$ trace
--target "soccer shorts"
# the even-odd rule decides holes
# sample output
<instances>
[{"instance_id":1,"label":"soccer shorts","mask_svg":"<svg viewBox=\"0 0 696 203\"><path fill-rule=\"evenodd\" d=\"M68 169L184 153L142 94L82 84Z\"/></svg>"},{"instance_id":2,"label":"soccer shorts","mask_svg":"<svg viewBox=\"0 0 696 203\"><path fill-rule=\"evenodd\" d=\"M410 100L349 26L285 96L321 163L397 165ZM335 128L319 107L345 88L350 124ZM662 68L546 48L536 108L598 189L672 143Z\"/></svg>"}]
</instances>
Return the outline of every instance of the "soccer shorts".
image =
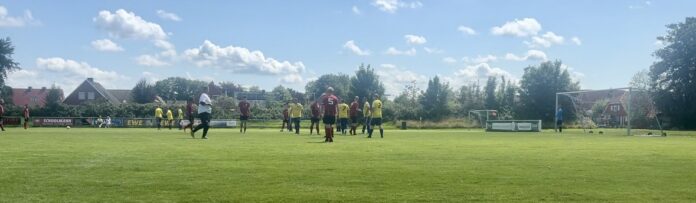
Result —
<instances>
[{"instance_id":1,"label":"soccer shorts","mask_svg":"<svg viewBox=\"0 0 696 203\"><path fill-rule=\"evenodd\" d=\"M336 123L336 117L334 116L324 116L323 119L323 123L326 124L330 124L332 125Z\"/></svg>"},{"instance_id":2,"label":"soccer shorts","mask_svg":"<svg viewBox=\"0 0 696 203\"><path fill-rule=\"evenodd\" d=\"M313 117L310 119L312 123L318 123L320 120L321 119L317 117Z\"/></svg>"},{"instance_id":3,"label":"soccer shorts","mask_svg":"<svg viewBox=\"0 0 696 203\"><path fill-rule=\"evenodd\" d=\"M240 118L241 121L245 121L249 119L249 116L247 116L241 115Z\"/></svg>"},{"instance_id":4,"label":"soccer shorts","mask_svg":"<svg viewBox=\"0 0 696 203\"><path fill-rule=\"evenodd\" d=\"M382 125L382 118L372 118L371 120L371 124L377 126Z\"/></svg>"}]
</instances>

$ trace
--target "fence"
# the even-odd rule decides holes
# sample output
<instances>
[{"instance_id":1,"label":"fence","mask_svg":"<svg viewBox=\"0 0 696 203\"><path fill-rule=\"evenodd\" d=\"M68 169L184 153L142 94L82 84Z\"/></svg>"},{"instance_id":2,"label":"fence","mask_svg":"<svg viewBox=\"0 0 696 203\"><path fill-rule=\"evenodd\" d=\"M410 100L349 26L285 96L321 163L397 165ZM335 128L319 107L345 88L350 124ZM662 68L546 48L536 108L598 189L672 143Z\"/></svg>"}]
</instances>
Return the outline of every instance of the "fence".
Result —
<instances>
[{"instance_id":1,"label":"fence","mask_svg":"<svg viewBox=\"0 0 696 203\"><path fill-rule=\"evenodd\" d=\"M96 127L99 125L97 117L34 117L29 120L31 127L64 127L68 126L75 127ZM110 127L125 128L149 128L156 127L156 120L153 118L111 118L111 123ZM210 123L211 127L222 128L232 128L237 127L238 120L232 119L212 119ZM23 119L19 117L5 117L2 119L5 126L18 126L23 123ZM188 124L188 120L184 120L179 123L179 120L175 120L173 124L178 127L179 124L184 125ZM161 126L168 126L168 121L162 119ZM200 124L200 120L194 120L194 124L196 125ZM104 123L105 119L102 118Z\"/></svg>"}]
</instances>

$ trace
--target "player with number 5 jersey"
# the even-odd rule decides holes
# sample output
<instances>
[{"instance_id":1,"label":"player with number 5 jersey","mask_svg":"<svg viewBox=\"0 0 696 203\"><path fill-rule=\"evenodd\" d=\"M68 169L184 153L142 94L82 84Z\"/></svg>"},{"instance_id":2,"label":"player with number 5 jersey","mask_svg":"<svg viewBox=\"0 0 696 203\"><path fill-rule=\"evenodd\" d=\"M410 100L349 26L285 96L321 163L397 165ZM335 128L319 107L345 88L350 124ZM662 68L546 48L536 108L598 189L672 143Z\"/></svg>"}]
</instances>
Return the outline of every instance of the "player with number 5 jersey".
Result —
<instances>
[{"instance_id":1,"label":"player with number 5 jersey","mask_svg":"<svg viewBox=\"0 0 696 203\"><path fill-rule=\"evenodd\" d=\"M336 118L338 110L338 106L339 102L338 98L333 94L334 90L332 87L329 87L326 92L326 95L322 99L323 109L324 111L323 122L325 125L325 142L333 142L333 126L336 122Z\"/></svg>"}]
</instances>

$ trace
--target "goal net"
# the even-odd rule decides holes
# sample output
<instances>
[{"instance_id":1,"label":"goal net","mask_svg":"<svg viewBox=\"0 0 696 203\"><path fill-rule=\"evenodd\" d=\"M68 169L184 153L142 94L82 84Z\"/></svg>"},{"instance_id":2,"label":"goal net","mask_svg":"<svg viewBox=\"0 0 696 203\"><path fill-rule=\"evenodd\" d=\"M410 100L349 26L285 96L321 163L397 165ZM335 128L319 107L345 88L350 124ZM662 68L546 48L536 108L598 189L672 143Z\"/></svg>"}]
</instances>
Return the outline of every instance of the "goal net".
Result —
<instances>
[{"instance_id":1,"label":"goal net","mask_svg":"<svg viewBox=\"0 0 696 203\"><path fill-rule=\"evenodd\" d=\"M477 126L485 129L487 121L492 120L497 120L498 118L498 111L496 110L472 110L468 112L468 117L470 122L471 121L473 126Z\"/></svg>"},{"instance_id":2,"label":"goal net","mask_svg":"<svg viewBox=\"0 0 696 203\"><path fill-rule=\"evenodd\" d=\"M585 133L607 133L622 134L642 136L664 136L661 126L658 113L648 91L631 88L616 88L618 89L594 90L589 90L570 92L560 92L556 94L556 110L565 109L571 110L575 114L571 116L563 115L565 117L570 117L575 118L572 120L564 120L564 127L571 127L582 128ZM558 103L558 99L570 99L569 103Z\"/></svg>"}]
</instances>

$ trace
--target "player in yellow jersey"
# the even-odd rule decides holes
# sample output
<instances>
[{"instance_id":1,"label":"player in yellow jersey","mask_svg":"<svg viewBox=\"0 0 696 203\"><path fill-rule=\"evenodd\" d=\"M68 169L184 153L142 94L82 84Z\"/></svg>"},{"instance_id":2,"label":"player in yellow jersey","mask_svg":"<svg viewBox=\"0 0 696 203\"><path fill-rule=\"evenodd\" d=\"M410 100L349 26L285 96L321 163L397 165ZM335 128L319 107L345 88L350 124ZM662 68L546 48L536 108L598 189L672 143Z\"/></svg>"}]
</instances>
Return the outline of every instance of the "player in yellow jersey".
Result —
<instances>
[{"instance_id":1,"label":"player in yellow jersey","mask_svg":"<svg viewBox=\"0 0 696 203\"><path fill-rule=\"evenodd\" d=\"M369 132L371 126L370 125L371 117L371 113L370 109L371 109L369 101L367 100L369 100L366 96L365 101L365 102L363 105L363 110L362 110L364 121L363 125L362 132L361 134L365 134L366 128Z\"/></svg>"},{"instance_id":2,"label":"player in yellow jersey","mask_svg":"<svg viewBox=\"0 0 696 203\"><path fill-rule=\"evenodd\" d=\"M163 116L163 110L159 107L161 106L157 105L155 111L155 120L158 131L159 130L161 129L161 123Z\"/></svg>"},{"instance_id":3,"label":"player in yellow jersey","mask_svg":"<svg viewBox=\"0 0 696 203\"><path fill-rule=\"evenodd\" d=\"M383 108L381 100L379 95L375 95L375 100L373 101L371 110L372 114L371 126L369 130L368 138L372 138L372 134L375 125L379 126L380 133L380 137L383 138L382 116L382 108Z\"/></svg>"},{"instance_id":4,"label":"player in yellow jersey","mask_svg":"<svg viewBox=\"0 0 696 203\"><path fill-rule=\"evenodd\" d=\"M345 135L348 123L349 113L349 105L344 102L342 102L339 106L339 112L340 130L342 135Z\"/></svg>"},{"instance_id":5,"label":"player in yellow jersey","mask_svg":"<svg viewBox=\"0 0 696 203\"><path fill-rule=\"evenodd\" d=\"M291 104L290 105L290 110L289 110L292 123L294 124L295 130L295 134L299 134L300 127L300 123L303 111L303 106L297 101L299 100L295 98Z\"/></svg>"},{"instance_id":6,"label":"player in yellow jersey","mask_svg":"<svg viewBox=\"0 0 696 203\"><path fill-rule=\"evenodd\" d=\"M180 130L182 130L183 124L182 126L182 122L184 119L184 115L181 105L179 108L178 106L177 113L177 118L176 122L179 129Z\"/></svg>"},{"instance_id":7,"label":"player in yellow jersey","mask_svg":"<svg viewBox=\"0 0 696 203\"><path fill-rule=\"evenodd\" d=\"M174 119L173 113L170 107L169 109L168 107L167 111L166 116L167 114L167 122L169 129L170 130L171 130L173 125Z\"/></svg>"}]
</instances>

